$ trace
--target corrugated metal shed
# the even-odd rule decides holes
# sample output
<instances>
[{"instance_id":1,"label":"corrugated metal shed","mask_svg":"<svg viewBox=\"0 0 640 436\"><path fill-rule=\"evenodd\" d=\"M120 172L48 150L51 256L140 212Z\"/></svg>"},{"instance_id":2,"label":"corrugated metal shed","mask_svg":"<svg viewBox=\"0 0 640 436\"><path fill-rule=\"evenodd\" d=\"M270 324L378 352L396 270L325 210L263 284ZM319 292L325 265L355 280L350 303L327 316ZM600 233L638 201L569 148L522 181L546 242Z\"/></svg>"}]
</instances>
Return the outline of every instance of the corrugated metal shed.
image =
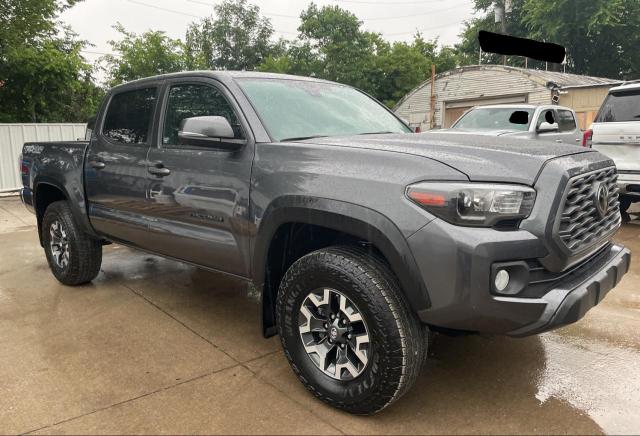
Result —
<instances>
[{"instance_id":1,"label":"corrugated metal shed","mask_svg":"<svg viewBox=\"0 0 640 436\"><path fill-rule=\"evenodd\" d=\"M618 80L547 71L534 70L498 65L482 65L462 67L436 75L435 91L436 99L434 118L436 127L447 127L468 109L474 106L484 104L513 103L552 104L552 88L556 87L560 90L574 88L607 88L620 83ZM404 97L396 106L394 110L398 115L407 120L414 126L420 125L422 129L429 129L430 101L430 90L431 82L427 80Z\"/></svg>"},{"instance_id":2,"label":"corrugated metal shed","mask_svg":"<svg viewBox=\"0 0 640 436\"><path fill-rule=\"evenodd\" d=\"M18 158L25 142L51 141L72 141L78 139L84 139L85 134L86 124L0 124L0 192L6 192L18 189L22 185L19 172L18 163Z\"/></svg>"}]
</instances>

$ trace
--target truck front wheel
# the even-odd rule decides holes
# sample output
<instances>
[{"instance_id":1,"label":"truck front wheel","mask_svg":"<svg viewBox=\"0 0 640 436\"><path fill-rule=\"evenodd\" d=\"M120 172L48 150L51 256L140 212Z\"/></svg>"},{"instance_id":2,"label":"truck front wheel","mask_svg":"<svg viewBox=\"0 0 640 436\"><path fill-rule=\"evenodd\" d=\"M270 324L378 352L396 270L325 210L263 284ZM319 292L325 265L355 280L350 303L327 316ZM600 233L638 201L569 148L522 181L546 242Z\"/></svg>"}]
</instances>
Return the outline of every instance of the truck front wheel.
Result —
<instances>
[{"instance_id":1,"label":"truck front wheel","mask_svg":"<svg viewBox=\"0 0 640 436\"><path fill-rule=\"evenodd\" d=\"M377 254L360 247L332 247L310 253L294 263L286 273L280 285L277 303L277 323L283 348L293 370L305 387L320 399L333 406L355 414L371 414L380 411L402 396L414 384L427 351L427 345L422 327L405 302L396 278L387 265Z\"/></svg>"},{"instance_id":2,"label":"truck front wheel","mask_svg":"<svg viewBox=\"0 0 640 436\"><path fill-rule=\"evenodd\" d=\"M64 201L57 201L48 206L43 217L42 228L42 239L48 263L52 272L58 281L66 285L78 285L90 282L99 274L102 258L102 245L100 241L91 237L81 230L75 221L68 204Z\"/></svg>"}]
</instances>

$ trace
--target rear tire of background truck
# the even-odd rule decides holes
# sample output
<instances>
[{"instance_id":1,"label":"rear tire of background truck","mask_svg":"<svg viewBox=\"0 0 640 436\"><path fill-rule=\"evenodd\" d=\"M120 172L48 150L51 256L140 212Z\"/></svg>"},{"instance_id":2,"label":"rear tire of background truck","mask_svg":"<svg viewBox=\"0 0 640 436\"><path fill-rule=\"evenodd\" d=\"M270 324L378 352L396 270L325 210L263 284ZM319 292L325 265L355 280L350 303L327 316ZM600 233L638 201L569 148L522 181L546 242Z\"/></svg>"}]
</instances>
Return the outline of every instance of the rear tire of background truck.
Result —
<instances>
[{"instance_id":1,"label":"rear tire of background truck","mask_svg":"<svg viewBox=\"0 0 640 436\"><path fill-rule=\"evenodd\" d=\"M73 286L83 284L91 281L99 274L102 258L102 245L100 241L91 237L81 230L74 220L71 210L65 200L52 203L48 206L43 217L42 232L45 253L52 273L61 283Z\"/></svg>"},{"instance_id":2,"label":"rear tire of background truck","mask_svg":"<svg viewBox=\"0 0 640 436\"><path fill-rule=\"evenodd\" d=\"M372 252L359 247L332 247L313 252L296 261L288 270L280 285L277 302L277 325L285 354L294 372L309 391L328 404L354 414L373 414L385 408L406 393L416 380L427 352L427 344L423 328L406 303L397 279L383 260Z\"/></svg>"},{"instance_id":3,"label":"rear tire of background truck","mask_svg":"<svg viewBox=\"0 0 640 436\"><path fill-rule=\"evenodd\" d=\"M621 195L619 199L620 205L620 210L622 213L626 213L631 205L633 201L631 200L633 199L629 197L624 195Z\"/></svg>"}]
</instances>

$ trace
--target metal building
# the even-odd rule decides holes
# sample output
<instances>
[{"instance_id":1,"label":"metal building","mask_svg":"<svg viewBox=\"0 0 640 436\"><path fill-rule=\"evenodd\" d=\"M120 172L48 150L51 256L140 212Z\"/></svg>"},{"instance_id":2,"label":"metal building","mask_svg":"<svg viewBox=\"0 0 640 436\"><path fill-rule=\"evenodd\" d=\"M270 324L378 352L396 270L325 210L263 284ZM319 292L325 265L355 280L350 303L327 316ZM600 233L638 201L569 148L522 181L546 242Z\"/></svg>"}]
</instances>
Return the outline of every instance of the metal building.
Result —
<instances>
[{"instance_id":1,"label":"metal building","mask_svg":"<svg viewBox=\"0 0 640 436\"><path fill-rule=\"evenodd\" d=\"M22 186L18 165L18 158L22 150L22 147L25 142L48 141L70 141L79 139L84 140L86 124L0 124L0 193L15 190Z\"/></svg>"},{"instance_id":2,"label":"metal building","mask_svg":"<svg viewBox=\"0 0 640 436\"><path fill-rule=\"evenodd\" d=\"M610 87L620 84L618 80L547 71L535 70L497 65L464 66L435 76L434 91L435 108L431 109L431 80L425 81L402 99L394 108L394 112L409 122L413 128L420 126L421 130L428 130L431 126L431 117L433 117L433 128L448 128L467 110L478 105L512 103L547 104L555 103L575 109L580 127L586 130L593 120Z\"/></svg>"}]
</instances>

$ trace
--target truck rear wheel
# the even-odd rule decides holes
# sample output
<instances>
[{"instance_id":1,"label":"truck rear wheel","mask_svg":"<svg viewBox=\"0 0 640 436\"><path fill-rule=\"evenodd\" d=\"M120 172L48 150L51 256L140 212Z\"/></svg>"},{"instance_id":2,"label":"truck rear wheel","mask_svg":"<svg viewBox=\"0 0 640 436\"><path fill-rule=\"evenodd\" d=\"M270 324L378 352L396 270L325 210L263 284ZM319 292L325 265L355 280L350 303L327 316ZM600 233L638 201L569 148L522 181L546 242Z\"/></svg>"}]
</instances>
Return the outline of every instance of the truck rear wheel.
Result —
<instances>
[{"instance_id":1,"label":"truck rear wheel","mask_svg":"<svg viewBox=\"0 0 640 436\"><path fill-rule=\"evenodd\" d=\"M277 303L277 323L283 348L293 370L305 387L320 399L333 406L355 414L371 414L380 411L398 399L411 387L418 375L427 351L427 342L424 337L424 330L405 302L396 278L382 258L362 248L356 247L332 247L310 253L294 263L285 274L280 286Z\"/></svg>"},{"instance_id":2,"label":"truck rear wheel","mask_svg":"<svg viewBox=\"0 0 640 436\"><path fill-rule=\"evenodd\" d=\"M81 230L75 221L68 204L64 201L53 202L48 206L43 217L42 228L43 243L48 263L53 274L61 283L72 286L87 283L94 279L99 274L102 258L102 245L100 241L91 237Z\"/></svg>"}]
</instances>

